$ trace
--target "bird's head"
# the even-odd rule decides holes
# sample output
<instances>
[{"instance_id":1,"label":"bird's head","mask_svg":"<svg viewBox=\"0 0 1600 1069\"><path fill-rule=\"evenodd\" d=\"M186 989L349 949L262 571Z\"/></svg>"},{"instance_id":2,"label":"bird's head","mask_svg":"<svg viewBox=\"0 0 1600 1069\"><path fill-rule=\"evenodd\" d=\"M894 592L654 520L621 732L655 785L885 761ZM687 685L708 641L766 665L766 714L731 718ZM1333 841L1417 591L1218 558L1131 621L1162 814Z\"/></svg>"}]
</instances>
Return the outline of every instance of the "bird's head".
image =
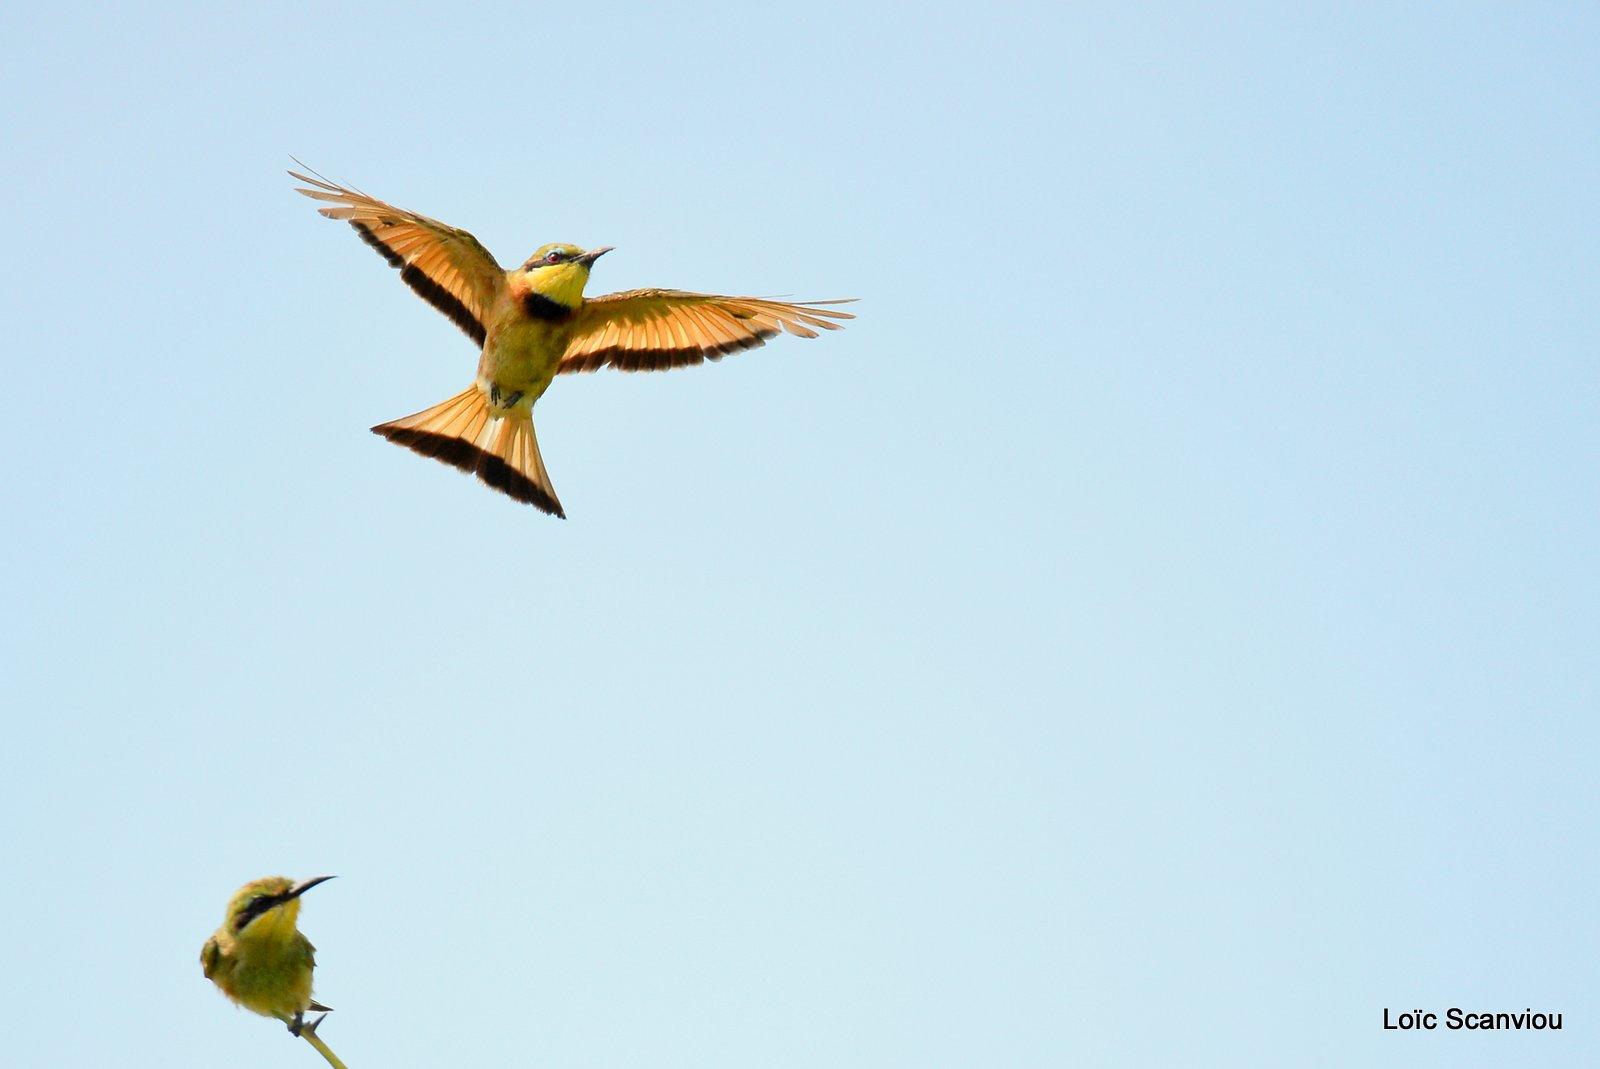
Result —
<instances>
[{"instance_id":1,"label":"bird's head","mask_svg":"<svg viewBox=\"0 0 1600 1069\"><path fill-rule=\"evenodd\" d=\"M239 889L230 900L226 922L228 930L239 937L262 938L282 937L294 931L300 906L299 897L309 889L335 877L321 876L294 883L286 877L274 876L251 881Z\"/></svg>"},{"instance_id":2,"label":"bird's head","mask_svg":"<svg viewBox=\"0 0 1600 1069\"><path fill-rule=\"evenodd\" d=\"M568 308L576 308L582 303L583 291L594 261L612 249L608 246L587 252L576 246L564 243L543 245L521 268L516 277L526 289Z\"/></svg>"}]
</instances>

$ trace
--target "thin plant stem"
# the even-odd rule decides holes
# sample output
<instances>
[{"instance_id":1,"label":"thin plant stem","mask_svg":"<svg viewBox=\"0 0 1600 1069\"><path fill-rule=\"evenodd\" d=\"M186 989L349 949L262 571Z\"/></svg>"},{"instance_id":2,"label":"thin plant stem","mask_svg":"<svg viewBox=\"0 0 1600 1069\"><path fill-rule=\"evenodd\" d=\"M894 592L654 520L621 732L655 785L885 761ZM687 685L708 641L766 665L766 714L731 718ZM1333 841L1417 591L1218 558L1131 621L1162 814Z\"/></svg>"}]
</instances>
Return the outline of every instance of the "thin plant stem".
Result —
<instances>
[{"instance_id":1,"label":"thin plant stem","mask_svg":"<svg viewBox=\"0 0 1600 1069\"><path fill-rule=\"evenodd\" d=\"M317 1050L327 1061L333 1069L347 1069L343 1062L339 1059L316 1033L313 1026L302 1029L301 1036Z\"/></svg>"}]
</instances>

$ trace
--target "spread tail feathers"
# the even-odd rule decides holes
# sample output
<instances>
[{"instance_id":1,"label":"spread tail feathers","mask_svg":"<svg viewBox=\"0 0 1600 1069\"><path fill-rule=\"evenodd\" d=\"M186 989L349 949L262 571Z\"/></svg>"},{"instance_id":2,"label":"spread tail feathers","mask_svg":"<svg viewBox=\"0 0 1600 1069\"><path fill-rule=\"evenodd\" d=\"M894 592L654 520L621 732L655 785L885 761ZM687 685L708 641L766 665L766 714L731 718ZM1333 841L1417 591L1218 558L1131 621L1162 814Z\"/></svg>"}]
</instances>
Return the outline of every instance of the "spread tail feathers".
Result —
<instances>
[{"instance_id":1,"label":"spread tail feathers","mask_svg":"<svg viewBox=\"0 0 1600 1069\"><path fill-rule=\"evenodd\" d=\"M499 419L493 418L483 392L475 385L443 402L416 414L371 428L388 440L478 476L481 481L511 497L565 519L564 511L554 492L539 451L530 412L518 410Z\"/></svg>"}]
</instances>

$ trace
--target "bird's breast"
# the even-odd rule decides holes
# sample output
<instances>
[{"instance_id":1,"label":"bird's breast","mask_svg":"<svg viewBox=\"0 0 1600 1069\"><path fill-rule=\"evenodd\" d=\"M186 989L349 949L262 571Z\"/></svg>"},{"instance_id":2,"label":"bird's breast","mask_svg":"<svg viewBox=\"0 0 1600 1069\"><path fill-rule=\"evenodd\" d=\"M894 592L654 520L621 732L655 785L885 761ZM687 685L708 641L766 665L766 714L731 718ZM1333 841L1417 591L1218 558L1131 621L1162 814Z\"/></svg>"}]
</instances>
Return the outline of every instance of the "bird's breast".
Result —
<instances>
[{"instance_id":1,"label":"bird's breast","mask_svg":"<svg viewBox=\"0 0 1600 1069\"><path fill-rule=\"evenodd\" d=\"M498 385L505 393L520 392L535 399L553 379L570 337L570 324L518 316L498 325L489 333L480 362L479 381Z\"/></svg>"}]
</instances>

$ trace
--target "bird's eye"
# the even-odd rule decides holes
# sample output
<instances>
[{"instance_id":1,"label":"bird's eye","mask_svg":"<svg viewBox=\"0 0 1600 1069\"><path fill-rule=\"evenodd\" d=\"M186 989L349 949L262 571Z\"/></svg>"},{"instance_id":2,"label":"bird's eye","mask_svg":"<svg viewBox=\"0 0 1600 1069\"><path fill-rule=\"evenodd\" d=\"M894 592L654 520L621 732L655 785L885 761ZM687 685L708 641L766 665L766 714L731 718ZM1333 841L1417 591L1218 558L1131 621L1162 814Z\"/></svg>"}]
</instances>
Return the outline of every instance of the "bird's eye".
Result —
<instances>
[{"instance_id":1,"label":"bird's eye","mask_svg":"<svg viewBox=\"0 0 1600 1069\"><path fill-rule=\"evenodd\" d=\"M555 264L560 262L562 258L560 251L552 251L546 255L545 259L548 264Z\"/></svg>"}]
</instances>

